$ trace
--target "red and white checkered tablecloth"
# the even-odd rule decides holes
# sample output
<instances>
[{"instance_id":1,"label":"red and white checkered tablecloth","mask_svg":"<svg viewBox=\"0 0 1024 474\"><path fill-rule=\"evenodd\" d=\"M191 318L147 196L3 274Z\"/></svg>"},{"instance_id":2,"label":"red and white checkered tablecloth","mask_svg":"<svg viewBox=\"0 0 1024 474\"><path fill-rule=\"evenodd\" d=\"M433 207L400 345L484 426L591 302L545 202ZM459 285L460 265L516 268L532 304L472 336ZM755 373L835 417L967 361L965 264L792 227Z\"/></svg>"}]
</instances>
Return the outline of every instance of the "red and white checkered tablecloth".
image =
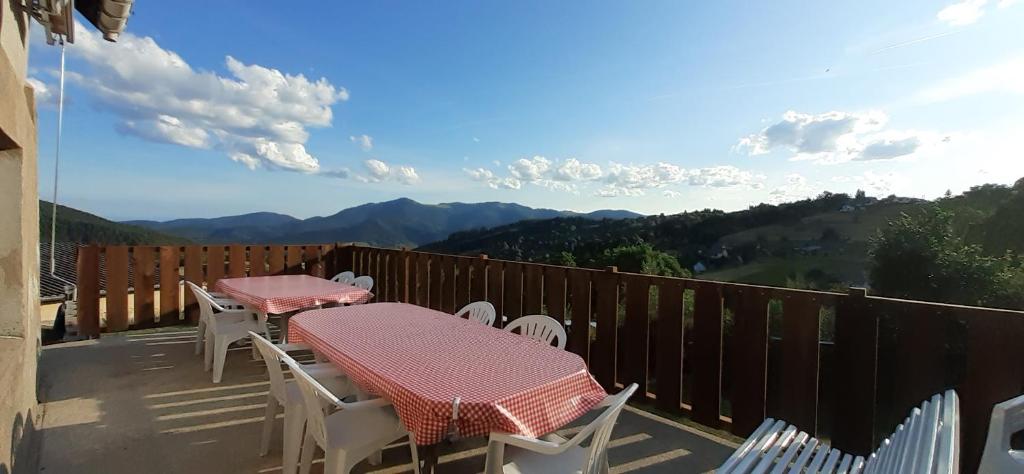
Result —
<instances>
[{"instance_id":1,"label":"red and white checkered tablecloth","mask_svg":"<svg viewBox=\"0 0 1024 474\"><path fill-rule=\"evenodd\" d=\"M366 303L373 295L369 291L344 283L340 283L308 275L278 275L270 276L220 279L215 285L214 290L225 293L232 298L257 310L269 314L282 314L326 304L343 303L353 304Z\"/></svg>"},{"instance_id":2,"label":"red and white checkered tablecloth","mask_svg":"<svg viewBox=\"0 0 1024 474\"><path fill-rule=\"evenodd\" d=\"M289 330L289 342L307 342L342 369L365 390L392 402L400 418L420 446L439 443L448 432L453 418L453 399L460 398L457 426L460 437L477 436L496 431L535 437L555 431L590 410L607 395L589 373L584 361L577 355L521 336L426 308L400 303L378 303L307 311L292 317Z\"/></svg>"}]
</instances>

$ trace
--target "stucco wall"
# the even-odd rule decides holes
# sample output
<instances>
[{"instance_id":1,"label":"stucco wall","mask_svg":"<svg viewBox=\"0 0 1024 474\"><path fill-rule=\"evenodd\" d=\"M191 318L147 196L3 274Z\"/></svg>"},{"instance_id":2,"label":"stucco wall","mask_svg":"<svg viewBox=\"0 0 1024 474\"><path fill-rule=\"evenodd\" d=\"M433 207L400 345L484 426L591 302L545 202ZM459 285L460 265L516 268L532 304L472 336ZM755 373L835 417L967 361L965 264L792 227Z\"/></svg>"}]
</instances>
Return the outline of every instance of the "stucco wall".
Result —
<instances>
[{"instance_id":1,"label":"stucco wall","mask_svg":"<svg viewBox=\"0 0 1024 474\"><path fill-rule=\"evenodd\" d=\"M27 69L29 20L24 14L11 10L15 2L1 1L0 6L0 474L15 472L29 472L34 469L32 440L36 424L36 373L39 330L38 287L38 205L35 115L31 88L24 82Z\"/></svg>"}]
</instances>

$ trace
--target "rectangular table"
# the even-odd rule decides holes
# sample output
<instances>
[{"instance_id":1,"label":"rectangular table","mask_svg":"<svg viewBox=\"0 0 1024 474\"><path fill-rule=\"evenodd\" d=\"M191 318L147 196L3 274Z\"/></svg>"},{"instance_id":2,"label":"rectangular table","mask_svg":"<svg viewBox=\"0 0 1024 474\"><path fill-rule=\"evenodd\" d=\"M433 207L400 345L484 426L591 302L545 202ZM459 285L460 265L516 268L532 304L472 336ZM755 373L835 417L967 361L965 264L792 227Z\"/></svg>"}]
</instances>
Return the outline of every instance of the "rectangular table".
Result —
<instances>
[{"instance_id":1,"label":"rectangular table","mask_svg":"<svg viewBox=\"0 0 1024 474\"><path fill-rule=\"evenodd\" d=\"M219 279L213 289L225 294L255 311L259 312L264 319L269 313L282 315L282 335L287 335L288 318L286 314L326 304L360 304L366 302L374 295L367 290L350 285L308 275L278 275L270 276Z\"/></svg>"},{"instance_id":2,"label":"rectangular table","mask_svg":"<svg viewBox=\"0 0 1024 474\"><path fill-rule=\"evenodd\" d=\"M454 423L460 436L475 436L497 431L536 437L555 431L588 411L605 398L605 392L589 373L585 363L578 355L511 333L419 306L397 303L372 304L307 311L294 316L290 329L289 340L305 342L344 370L363 390L391 401L401 420L419 445L433 445L443 440L453 424L453 400L459 399L458 419Z\"/></svg>"}]
</instances>

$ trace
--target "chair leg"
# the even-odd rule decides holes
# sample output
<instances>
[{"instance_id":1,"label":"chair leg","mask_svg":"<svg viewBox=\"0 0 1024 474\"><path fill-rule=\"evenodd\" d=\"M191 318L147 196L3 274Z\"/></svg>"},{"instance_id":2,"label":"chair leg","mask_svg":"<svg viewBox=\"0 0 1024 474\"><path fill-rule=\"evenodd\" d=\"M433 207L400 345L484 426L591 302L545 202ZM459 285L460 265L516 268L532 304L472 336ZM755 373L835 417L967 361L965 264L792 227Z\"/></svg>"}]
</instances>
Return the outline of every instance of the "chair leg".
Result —
<instances>
[{"instance_id":1,"label":"chair leg","mask_svg":"<svg viewBox=\"0 0 1024 474\"><path fill-rule=\"evenodd\" d=\"M195 355L200 355L202 352L202 347L204 343L205 337L205 321L200 320L197 326L196 338L195 347Z\"/></svg>"},{"instance_id":2,"label":"chair leg","mask_svg":"<svg viewBox=\"0 0 1024 474\"><path fill-rule=\"evenodd\" d=\"M264 456L268 453L270 441L278 407L278 400L272 393L268 393L266 406L265 417L261 440L259 455Z\"/></svg>"},{"instance_id":3,"label":"chair leg","mask_svg":"<svg viewBox=\"0 0 1024 474\"><path fill-rule=\"evenodd\" d=\"M348 474L350 470L351 466L348 466L346 457L343 452L336 450L325 452L324 469L324 474Z\"/></svg>"},{"instance_id":4,"label":"chair leg","mask_svg":"<svg viewBox=\"0 0 1024 474\"><path fill-rule=\"evenodd\" d=\"M213 383L220 383L222 378L223 371L230 342L226 339L218 337L214 344L213 376Z\"/></svg>"},{"instance_id":5,"label":"chair leg","mask_svg":"<svg viewBox=\"0 0 1024 474\"><path fill-rule=\"evenodd\" d=\"M302 450L300 466L300 474L309 474L311 469L312 461L316 450L318 446L312 434L307 430L302 446Z\"/></svg>"},{"instance_id":6,"label":"chair leg","mask_svg":"<svg viewBox=\"0 0 1024 474\"><path fill-rule=\"evenodd\" d=\"M211 370L213 362L215 340L208 327L204 329L204 343L205 347L204 354L204 370L209 371Z\"/></svg>"},{"instance_id":7,"label":"chair leg","mask_svg":"<svg viewBox=\"0 0 1024 474\"><path fill-rule=\"evenodd\" d=\"M420 464L417 445L415 443L413 435L410 433L408 437L411 454L412 465L414 474L420 474Z\"/></svg>"},{"instance_id":8,"label":"chair leg","mask_svg":"<svg viewBox=\"0 0 1024 474\"><path fill-rule=\"evenodd\" d=\"M503 466L504 444L499 442L489 441L485 461L485 465L484 474L497 474L503 472Z\"/></svg>"},{"instance_id":9,"label":"chair leg","mask_svg":"<svg viewBox=\"0 0 1024 474\"><path fill-rule=\"evenodd\" d=\"M283 439L282 474L294 474L300 462L300 451L303 441L303 430L306 421L304 409L301 403L293 405L285 405Z\"/></svg>"}]
</instances>

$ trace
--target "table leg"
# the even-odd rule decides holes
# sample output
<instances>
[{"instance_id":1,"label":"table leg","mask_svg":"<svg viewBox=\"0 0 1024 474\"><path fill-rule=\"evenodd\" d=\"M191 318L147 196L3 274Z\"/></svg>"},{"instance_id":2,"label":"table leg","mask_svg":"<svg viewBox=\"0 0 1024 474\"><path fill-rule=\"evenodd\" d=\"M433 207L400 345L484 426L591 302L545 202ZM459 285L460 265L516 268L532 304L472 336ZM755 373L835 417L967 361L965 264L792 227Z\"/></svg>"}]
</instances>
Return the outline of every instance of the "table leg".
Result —
<instances>
[{"instance_id":1,"label":"table leg","mask_svg":"<svg viewBox=\"0 0 1024 474\"><path fill-rule=\"evenodd\" d=\"M280 339L282 344L287 343L289 320L291 315L286 313L280 315L280 320L281 324L280 331Z\"/></svg>"},{"instance_id":2,"label":"table leg","mask_svg":"<svg viewBox=\"0 0 1024 474\"><path fill-rule=\"evenodd\" d=\"M438 448L439 444L433 444L431 445L418 445L417 448L419 451L419 456L422 460L423 464L421 471L421 474L434 474L438 461Z\"/></svg>"}]
</instances>

